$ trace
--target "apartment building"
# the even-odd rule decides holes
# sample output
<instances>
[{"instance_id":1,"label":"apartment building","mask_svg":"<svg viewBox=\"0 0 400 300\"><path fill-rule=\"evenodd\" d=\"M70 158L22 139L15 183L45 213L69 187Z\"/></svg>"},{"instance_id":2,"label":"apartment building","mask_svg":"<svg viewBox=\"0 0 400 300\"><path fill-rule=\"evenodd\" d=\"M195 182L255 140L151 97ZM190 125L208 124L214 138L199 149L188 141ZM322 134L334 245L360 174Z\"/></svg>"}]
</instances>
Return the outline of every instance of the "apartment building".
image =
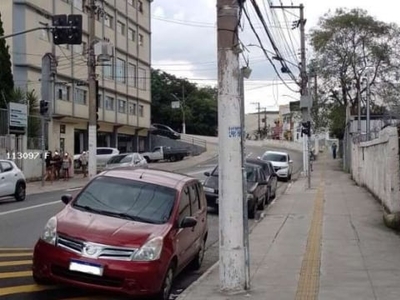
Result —
<instances>
[{"instance_id":1,"label":"apartment building","mask_svg":"<svg viewBox=\"0 0 400 300\"><path fill-rule=\"evenodd\" d=\"M88 90L87 83L88 17L86 7L88 0L2 0L0 8L6 34L34 28L46 23L51 24L51 16L55 14L83 14L83 44L53 46L51 33L46 30L36 31L8 39L12 59L15 84L25 89L34 90L40 95L41 64L42 56L46 53L53 53L57 59L57 74L54 85L54 97L50 99L51 117L48 128L48 149L60 149L74 154L88 149ZM97 39L110 42L115 47L110 61L98 61L97 76L99 83L99 125L97 146L118 147L121 151L144 150L147 143L148 129L150 128L151 100L150 86L151 16L150 8L152 0L97 0L96 3L99 7L95 30Z\"/></svg>"}]
</instances>

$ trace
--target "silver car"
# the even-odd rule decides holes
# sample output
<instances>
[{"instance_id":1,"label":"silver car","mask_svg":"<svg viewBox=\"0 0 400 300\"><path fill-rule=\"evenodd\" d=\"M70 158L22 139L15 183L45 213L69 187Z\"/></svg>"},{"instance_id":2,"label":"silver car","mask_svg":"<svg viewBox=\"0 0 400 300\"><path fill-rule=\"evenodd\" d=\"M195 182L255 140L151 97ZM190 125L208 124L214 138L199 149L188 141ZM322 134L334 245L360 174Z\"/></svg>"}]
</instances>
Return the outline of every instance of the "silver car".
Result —
<instances>
[{"instance_id":1,"label":"silver car","mask_svg":"<svg viewBox=\"0 0 400 300\"><path fill-rule=\"evenodd\" d=\"M106 165L105 170L109 170L119 168L129 168L133 167L144 168L148 168L148 165L146 160L141 154L137 153L122 153L124 154L119 154L112 157L108 160Z\"/></svg>"}]
</instances>

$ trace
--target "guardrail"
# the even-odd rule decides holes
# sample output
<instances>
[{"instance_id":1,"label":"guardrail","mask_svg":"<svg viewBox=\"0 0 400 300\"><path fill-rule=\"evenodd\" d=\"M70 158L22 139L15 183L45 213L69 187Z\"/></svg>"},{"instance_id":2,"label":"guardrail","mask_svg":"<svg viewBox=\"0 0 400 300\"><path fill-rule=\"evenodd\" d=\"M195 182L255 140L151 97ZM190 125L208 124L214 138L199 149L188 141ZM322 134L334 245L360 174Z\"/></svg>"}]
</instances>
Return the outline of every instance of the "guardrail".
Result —
<instances>
[{"instance_id":1,"label":"guardrail","mask_svg":"<svg viewBox=\"0 0 400 300\"><path fill-rule=\"evenodd\" d=\"M181 141L187 143L207 149L207 142L205 140L197 138L190 136L185 135L181 135Z\"/></svg>"}]
</instances>

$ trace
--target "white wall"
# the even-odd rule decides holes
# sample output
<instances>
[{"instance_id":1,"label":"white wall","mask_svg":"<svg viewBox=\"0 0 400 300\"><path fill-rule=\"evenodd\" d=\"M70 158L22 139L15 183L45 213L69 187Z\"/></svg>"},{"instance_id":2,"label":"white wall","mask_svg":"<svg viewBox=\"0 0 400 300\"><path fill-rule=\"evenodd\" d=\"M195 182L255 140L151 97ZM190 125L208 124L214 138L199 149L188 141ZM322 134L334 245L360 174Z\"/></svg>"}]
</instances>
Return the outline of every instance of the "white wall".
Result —
<instances>
[{"instance_id":1,"label":"white wall","mask_svg":"<svg viewBox=\"0 0 400 300\"><path fill-rule=\"evenodd\" d=\"M382 201L390 213L395 213L400 212L399 173L399 142L397 128L393 127L388 127L379 132L379 137L371 141L356 144L352 143L351 159L352 165L351 171L353 178L357 184L367 187L372 193Z\"/></svg>"}]
</instances>

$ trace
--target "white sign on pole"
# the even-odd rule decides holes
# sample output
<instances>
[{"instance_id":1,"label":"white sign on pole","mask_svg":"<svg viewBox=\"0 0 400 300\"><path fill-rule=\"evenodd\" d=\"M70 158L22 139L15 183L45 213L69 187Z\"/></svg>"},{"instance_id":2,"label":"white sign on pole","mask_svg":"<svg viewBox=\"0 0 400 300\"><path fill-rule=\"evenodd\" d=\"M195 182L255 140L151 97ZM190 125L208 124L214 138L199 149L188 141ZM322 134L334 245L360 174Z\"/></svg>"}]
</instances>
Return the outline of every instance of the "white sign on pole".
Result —
<instances>
[{"instance_id":1,"label":"white sign on pole","mask_svg":"<svg viewBox=\"0 0 400 300\"><path fill-rule=\"evenodd\" d=\"M174 109L179 109L180 107L180 102L178 101L172 101L171 104L171 108Z\"/></svg>"},{"instance_id":2,"label":"white sign on pole","mask_svg":"<svg viewBox=\"0 0 400 300\"><path fill-rule=\"evenodd\" d=\"M9 126L14 127L27 127L28 117L28 112L27 114L28 109L26 104L23 104L11 102L9 104Z\"/></svg>"}]
</instances>

